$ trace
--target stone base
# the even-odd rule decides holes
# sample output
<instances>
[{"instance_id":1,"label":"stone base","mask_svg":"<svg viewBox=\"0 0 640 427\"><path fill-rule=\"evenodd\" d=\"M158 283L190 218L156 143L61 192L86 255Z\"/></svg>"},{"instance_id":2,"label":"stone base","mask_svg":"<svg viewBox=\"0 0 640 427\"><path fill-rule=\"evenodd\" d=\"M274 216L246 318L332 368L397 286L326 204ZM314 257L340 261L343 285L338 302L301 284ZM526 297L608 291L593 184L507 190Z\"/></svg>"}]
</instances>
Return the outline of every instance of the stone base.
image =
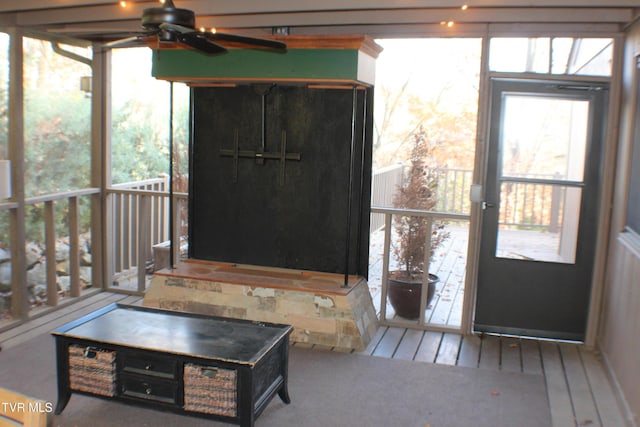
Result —
<instances>
[{"instance_id":1,"label":"stone base","mask_svg":"<svg viewBox=\"0 0 640 427\"><path fill-rule=\"evenodd\" d=\"M291 342L328 346L347 351L352 350L360 351L366 348L378 328L378 321L366 279L350 275L347 289L343 288L344 276L334 274L307 272L292 270L189 260L181 263L173 270L166 269L156 272L143 300L145 306L250 320L289 324L295 326L291 336Z\"/></svg>"}]
</instances>

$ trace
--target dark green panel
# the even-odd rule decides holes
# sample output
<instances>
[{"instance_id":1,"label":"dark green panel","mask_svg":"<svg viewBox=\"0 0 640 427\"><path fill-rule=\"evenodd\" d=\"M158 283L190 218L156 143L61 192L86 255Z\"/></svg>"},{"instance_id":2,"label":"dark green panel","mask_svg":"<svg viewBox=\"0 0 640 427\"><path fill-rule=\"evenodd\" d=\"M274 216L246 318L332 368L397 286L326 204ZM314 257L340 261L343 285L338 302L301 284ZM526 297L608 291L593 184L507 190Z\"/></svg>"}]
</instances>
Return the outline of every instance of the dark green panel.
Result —
<instances>
[{"instance_id":1,"label":"dark green panel","mask_svg":"<svg viewBox=\"0 0 640 427\"><path fill-rule=\"evenodd\" d=\"M152 75L157 78L166 79L210 78L269 79L344 80L356 81L358 76L358 61L359 51L354 49L290 49L285 53L277 53L266 51L247 49L233 49L223 54L209 55L185 49L154 50Z\"/></svg>"}]
</instances>

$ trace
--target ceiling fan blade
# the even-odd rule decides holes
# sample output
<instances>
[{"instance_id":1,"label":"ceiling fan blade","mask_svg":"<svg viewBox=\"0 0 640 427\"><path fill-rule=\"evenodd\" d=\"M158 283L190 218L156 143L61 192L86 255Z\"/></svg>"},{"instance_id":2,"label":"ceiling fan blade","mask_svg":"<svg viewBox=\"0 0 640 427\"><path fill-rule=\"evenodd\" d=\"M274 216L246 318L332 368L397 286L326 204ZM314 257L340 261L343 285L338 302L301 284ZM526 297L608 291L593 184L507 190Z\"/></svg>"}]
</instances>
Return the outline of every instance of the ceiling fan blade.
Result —
<instances>
[{"instance_id":1,"label":"ceiling fan blade","mask_svg":"<svg viewBox=\"0 0 640 427\"><path fill-rule=\"evenodd\" d=\"M146 34L141 34L121 39L103 43L101 45L107 48L114 48L131 47L139 45L141 46L145 37L153 36L156 33L144 33Z\"/></svg>"},{"instance_id":2,"label":"ceiling fan blade","mask_svg":"<svg viewBox=\"0 0 640 427\"><path fill-rule=\"evenodd\" d=\"M176 24L165 22L161 24L160 23L159 28L162 30L179 34L194 33L195 29Z\"/></svg>"},{"instance_id":3,"label":"ceiling fan blade","mask_svg":"<svg viewBox=\"0 0 640 427\"><path fill-rule=\"evenodd\" d=\"M192 28L186 27L181 25L169 23L163 23L158 27L163 31L175 35L177 41L194 48L205 53L212 54L227 52L225 48L208 40L203 33L196 31Z\"/></svg>"},{"instance_id":4,"label":"ceiling fan blade","mask_svg":"<svg viewBox=\"0 0 640 427\"><path fill-rule=\"evenodd\" d=\"M253 37L233 34L216 32L214 33L206 33L206 37L211 40L234 42L249 45L268 48L276 50L280 50L284 51L287 47L285 43L275 40Z\"/></svg>"},{"instance_id":5,"label":"ceiling fan blade","mask_svg":"<svg viewBox=\"0 0 640 427\"><path fill-rule=\"evenodd\" d=\"M182 43L200 51L209 54L214 54L226 52L227 50L223 47L208 40L203 34L198 32L193 31L189 33L182 33L177 35L178 42Z\"/></svg>"}]
</instances>

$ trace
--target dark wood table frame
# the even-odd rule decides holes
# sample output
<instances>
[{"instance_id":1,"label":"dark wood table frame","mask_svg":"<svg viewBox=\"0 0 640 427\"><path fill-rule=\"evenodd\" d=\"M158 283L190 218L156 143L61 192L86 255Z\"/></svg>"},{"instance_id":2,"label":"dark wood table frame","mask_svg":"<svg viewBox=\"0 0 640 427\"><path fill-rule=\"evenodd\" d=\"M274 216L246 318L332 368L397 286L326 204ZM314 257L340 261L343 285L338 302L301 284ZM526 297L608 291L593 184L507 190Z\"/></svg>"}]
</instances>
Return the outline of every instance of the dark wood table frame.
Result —
<instances>
[{"instance_id":1,"label":"dark wood table frame","mask_svg":"<svg viewBox=\"0 0 640 427\"><path fill-rule=\"evenodd\" d=\"M287 387L290 325L285 325L198 315L171 311L113 304L54 330L57 356L58 400L55 413L60 414L68 403L72 393L79 393L186 414L206 417L252 427L256 419L276 394L286 403L290 402Z\"/></svg>"}]
</instances>

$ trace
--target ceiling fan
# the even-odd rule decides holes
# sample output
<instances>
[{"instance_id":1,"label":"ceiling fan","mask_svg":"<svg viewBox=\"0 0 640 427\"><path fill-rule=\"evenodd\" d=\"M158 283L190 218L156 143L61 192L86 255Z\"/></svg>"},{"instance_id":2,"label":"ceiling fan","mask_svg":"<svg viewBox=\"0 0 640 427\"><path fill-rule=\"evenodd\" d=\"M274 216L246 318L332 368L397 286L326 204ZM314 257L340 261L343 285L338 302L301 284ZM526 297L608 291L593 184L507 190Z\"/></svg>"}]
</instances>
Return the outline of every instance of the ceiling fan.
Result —
<instances>
[{"instance_id":1,"label":"ceiling fan","mask_svg":"<svg viewBox=\"0 0 640 427\"><path fill-rule=\"evenodd\" d=\"M128 44L134 41L139 41L149 37L157 37L159 42L173 42L185 45L207 54L225 53L228 49L216 42L229 42L252 48L265 48L270 50L284 52L287 47L285 43L275 40L226 33L201 31L195 28L195 13L191 10L178 8L174 5L173 0L164 0L162 7L154 7L143 9L141 24L145 32L132 37L105 43L105 47L117 47Z\"/></svg>"}]
</instances>

